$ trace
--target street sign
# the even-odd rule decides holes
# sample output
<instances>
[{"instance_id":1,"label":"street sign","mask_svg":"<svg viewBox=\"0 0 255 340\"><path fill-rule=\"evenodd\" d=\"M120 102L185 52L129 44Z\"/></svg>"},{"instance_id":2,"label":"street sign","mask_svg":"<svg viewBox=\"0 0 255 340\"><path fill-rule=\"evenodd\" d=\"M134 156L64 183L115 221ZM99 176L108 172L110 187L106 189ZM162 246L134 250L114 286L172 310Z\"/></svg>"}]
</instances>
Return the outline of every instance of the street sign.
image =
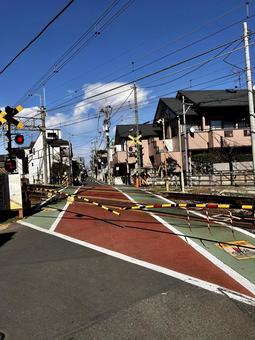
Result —
<instances>
[{"instance_id":1,"label":"street sign","mask_svg":"<svg viewBox=\"0 0 255 340\"><path fill-rule=\"evenodd\" d=\"M14 118L14 116L18 113L23 110L23 106L19 105L15 108L11 108L10 106L5 107L5 111L0 111L0 126L6 123L9 123L15 125L17 128L22 129L24 126L22 122Z\"/></svg>"}]
</instances>

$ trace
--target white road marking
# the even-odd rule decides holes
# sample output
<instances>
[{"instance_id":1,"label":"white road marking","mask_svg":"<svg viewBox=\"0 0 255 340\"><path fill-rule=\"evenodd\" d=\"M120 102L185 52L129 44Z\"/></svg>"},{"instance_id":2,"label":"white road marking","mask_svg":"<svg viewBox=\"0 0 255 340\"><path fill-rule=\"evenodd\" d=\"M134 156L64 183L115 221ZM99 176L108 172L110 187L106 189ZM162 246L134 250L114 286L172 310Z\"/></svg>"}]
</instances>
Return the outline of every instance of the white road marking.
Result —
<instances>
[{"instance_id":1,"label":"white road marking","mask_svg":"<svg viewBox=\"0 0 255 340\"><path fill-rule=\"evenodd\" d=\"M248 290L255 295L255 285L247 279L235 271L205 249L190 239L189 239L188 243L185 237L183 233L182 233L172 225L171 225L163 219L160 217L151 212L146 212L152 216L161 223L167 228L173 232L192 247L198 252L205 257L216 266L219 268L244 287ZM123 194L132 202L136 204L140 204L137 202L130 196L118 188L116 188L117 190Z\"/></svg>"},{"instance_id":2,"label":"white road marking","mask_svg":"<svg viewBox=\"0 0 255 340\"><path fill-rule=\"evenodd\" d=\"M66 211L68 207L71 203L69 202L67 202L55 220L49 229L50 231L54 231L62 218ZM75 190L74 194L76 194L79 190L81 187L79 186L77 190ZM60 192L66 189L68 187L66 187L62 189L61 188Z\"/></svg>"},{"instance_id":3,"label":"white road marking","mask_svg":"<svg viewBox=\"0 0 255 340\"><path fill-rule=\"evenodd\" d=\"M102 247L97 246L93 244L67 236L63 234L38 227L32 224L21 220L17 222L21 224L36 230L42 232L61 238L65 240L108 255L136 265L142 266L143 267L169 276L185 282L218 294L225 296L227 295L230 298L250 305L255 306L255 298L250 297L222 287L218 285L207 282L185 274L180 273L169 269L140 260L131 257Z\"/></svg>"},{"instance_id":4,"label":"white road marking","mask_svg":"<svg viewBox=\"0 0 255 340\"><path fill-rule=\"evenodd\" d=\"M215 224L219 224L231 229L233 229L248 236L252 238L255 238L255 234L253 234L249 232L238 227L231 226L225 223L226 222L214 221L212 217L209 219L213 220ZM169 203L177 203L164 197L153 193L149 191L145 190L143 190L143 191L155 196L156 197L161 199ZM206 216L203 214L196 211L190 210L190 214L191 213L195 215L203 218L206 219Z\"/></svg>"}]
</instances>

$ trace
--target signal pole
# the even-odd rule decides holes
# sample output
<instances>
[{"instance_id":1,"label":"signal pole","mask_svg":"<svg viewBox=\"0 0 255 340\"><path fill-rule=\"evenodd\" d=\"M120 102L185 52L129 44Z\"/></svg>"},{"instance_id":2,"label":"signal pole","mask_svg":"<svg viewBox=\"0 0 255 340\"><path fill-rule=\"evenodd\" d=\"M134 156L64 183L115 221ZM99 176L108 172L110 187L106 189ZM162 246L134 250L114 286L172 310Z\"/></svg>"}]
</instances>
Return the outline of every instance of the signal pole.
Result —
<instances>
[{"instance_id":1,"label":"signal pole","mask_svg":"<svg viewBox=\"0 0 255 340\"><path fill-rule=\"evenodd\" d=\"M9 160L12 160L12 147L11 132L11 123L9 122L7 122L7 129L6 136L8 140L7 142L7 146L8 156Z\"/></svg>"},{"instance_id":2,"label":"signal pole","mask_svg":"<svg viewBox=\"0 0 255 340\"><path fill-rule=\"evenodd\" d=\"M139 124L138 111L137 94L137 88L135 83L133 87L134 91L134 109L135 119L136 137L140 136L139 135ZM140 153L141 149L139 143L137 143L137 167L138 177L140 177L141 171L141 151Z\"/></svg>"}]
</instances>

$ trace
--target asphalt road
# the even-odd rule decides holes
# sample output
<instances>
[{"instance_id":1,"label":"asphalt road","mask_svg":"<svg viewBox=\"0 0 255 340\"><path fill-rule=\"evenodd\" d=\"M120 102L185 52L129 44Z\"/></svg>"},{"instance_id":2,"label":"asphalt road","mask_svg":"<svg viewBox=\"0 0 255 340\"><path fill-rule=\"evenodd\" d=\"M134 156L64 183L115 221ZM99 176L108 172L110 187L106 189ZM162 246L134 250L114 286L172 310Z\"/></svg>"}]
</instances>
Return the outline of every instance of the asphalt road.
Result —
<instances>
[{"instance_id":1,"label":"asphalt road","mask_svg":"<svg viewBox=\"0 0 255 340\"><path fill-rule=\"evenodd\" d=\"M255 308L182 282L170 277L120 260L50 235L18 225L0 232L0 263L1 273L0 290L1 294L0 315L0 331L4 333L7 339L19 340L86 339L114 339L118 340L127 339L156 339L254 339L255 325Z\"/></svg>"}]
</instances>

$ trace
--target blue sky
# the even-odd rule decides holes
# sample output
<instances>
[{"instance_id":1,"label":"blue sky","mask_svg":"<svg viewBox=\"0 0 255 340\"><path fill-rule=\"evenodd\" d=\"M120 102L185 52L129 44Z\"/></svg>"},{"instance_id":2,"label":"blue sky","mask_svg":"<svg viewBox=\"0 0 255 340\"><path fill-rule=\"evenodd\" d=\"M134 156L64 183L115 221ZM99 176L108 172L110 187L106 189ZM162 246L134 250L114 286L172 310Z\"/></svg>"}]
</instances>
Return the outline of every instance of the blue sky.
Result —
<instances>
[{"instance_id":1,"label":"blue sky","mask_svg":"<svg viewBox=\"0 0 255 340\"><path fill-rule=\"evenodd\" d=\"M139 106L139 119L141 123L152 120L160 97L173 97L179 89L221 89L246 86L244 69L244 53L241 40L234 43L230 42L241 37L243 28L242 22L246 19L246 1L242 0L189 1L163 0L119 0L99 25L91 26L113 2L109 0L75 0L65 13L60 16L36 42L27 50L1 75L0 89L0 107L12 106L18 103L26 107L21 114L34 116L40 104L40 97L43 93L43 84L34 88L35 83L45 75L74 43L89 29L91 29L78 53L60 69L50 72L50 79L45 82L48 127L61 127L63 138L72 141L75 156L85 156L88 164L91 144L97 138L98 147L104 147L100 109L107 104L113 107L113 115L111 125L111 135L113 139L115 124L134 123L133 102L134 95L131 85L122 86L139 78L176 63L183 62L179 66L137 82ZM59 0L34 1L30 0L2 0L0 34L1 51L0 64L1 70L69 1ZM255 1L250 1L248 27L254 32L255 16ZM184 64L186 59L224 44L228 45ZM26 144L36 137L31 132L25 131ZM116 19L111 19L125 4L129 5ZM3 135L0 140L0 152L5 153ZM254 67L254 48L252 44L251 49L251 62ZM120 86L120 88L102 95L100 93ZM251 44L255 41L252 35ZM93 99L85 99L95 95Z\"/></svg>"}]
</instances>

